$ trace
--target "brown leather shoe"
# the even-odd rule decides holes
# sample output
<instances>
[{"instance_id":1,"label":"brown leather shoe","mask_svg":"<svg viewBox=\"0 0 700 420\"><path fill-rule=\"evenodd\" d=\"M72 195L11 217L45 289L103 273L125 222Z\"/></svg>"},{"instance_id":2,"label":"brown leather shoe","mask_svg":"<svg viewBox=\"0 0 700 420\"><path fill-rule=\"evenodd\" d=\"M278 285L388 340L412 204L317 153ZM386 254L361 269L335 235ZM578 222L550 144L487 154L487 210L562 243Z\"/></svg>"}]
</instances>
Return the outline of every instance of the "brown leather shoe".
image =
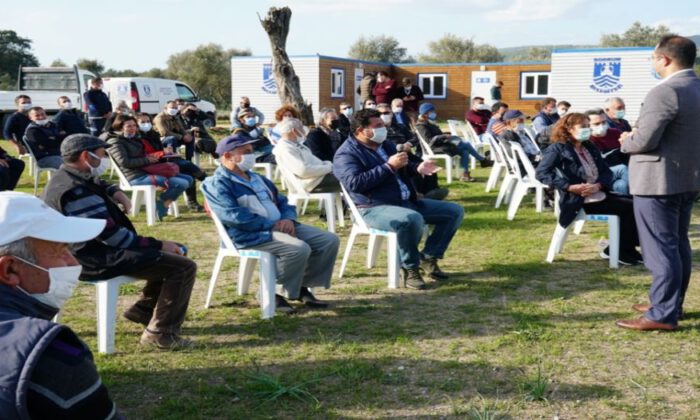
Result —
<instances>
[{"instance_id":1,"label":"brown leather shoe","mask_svg":"<svg viewBox=\"0 0 700 420\"><path fill-rule=\"evenodd\" d=\"M643 313L644 313L650 310L652 306L653 305L647 304L637 303L639 304L634 304L632 305L632 309L638 312Z\"/></svg>"},{"instance_id":2,"label":"brown leather shoe","mask_svg":"<svg viewBox=\"0 0 700 420\"><path fill-rule=\"evenodd\" d=\"M659 330L666 330L670 331L674 330L678 327L675 325L661 323L650 320L642 316L642 317L635 319L624 320L620 320L616 321L616 325L623 328L638 330L642 331Z\"/></svg>"}]
</instances>

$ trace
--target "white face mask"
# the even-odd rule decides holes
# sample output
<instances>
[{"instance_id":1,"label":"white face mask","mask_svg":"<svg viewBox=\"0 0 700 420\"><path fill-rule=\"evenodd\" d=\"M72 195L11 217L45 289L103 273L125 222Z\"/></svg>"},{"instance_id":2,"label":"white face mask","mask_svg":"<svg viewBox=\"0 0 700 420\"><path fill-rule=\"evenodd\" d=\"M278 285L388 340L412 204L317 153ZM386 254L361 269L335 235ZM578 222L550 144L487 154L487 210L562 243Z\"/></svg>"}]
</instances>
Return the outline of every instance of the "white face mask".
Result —
<instances>
[{"instance_id":1,"label":"white face mask","mask_svg":"<svg viewBox=\"0 0 700 420\"><path fill-rule=\"evenodd\" d=\"M244 154L246 155L242 155L242 159L241 161L236 163L236 166L241 170L245 172L250 171L254 166L256 162L255 163L255 158L254 154Z\"/></svg>"},{"instance_id":2,"label":"white face mask","mask_svg":"<svg viewBox=\"0 0 700 420\"><path fill-rule=\"evenodd\" d=\"M365 106L365 109L376 109L376 104L369 104Z\"/></svg>"},{"instance_id":3,"label":"white face mask","mask_svg":"<svg viewBox=\"0 0 700 420\"><path fill-rule=\"evenodd\" d=\"M44 293L36 293L32 294L27 292L24 289L17 287L22 291L42 303L57 309L61 309L67 300L72 294L79 281L79 277L81 273L82 269L81 265L63 267L57 267L46 269L21 258L14 256L19 260L35 268L48 272L49 278L49 290Z\"/></svg>"},{"instance_id":4,"label":"white face mask","mask_svg":"<svg viewBox=\"0 0 700 420\"><path fill-rule=\"evenodd\" d=\"M173 116L177 115L178 111L178 109L176 108L169 108L165 111L171 116Z\"/></svg>"},{"instance_id":5,"label":"white face mask","mask_svg":"<svg viewBox=\"0 0 700 420\"><path fill-rule=\"evenodd\" d=\"M617 110L619 111L615 111L615 117L616 119L620 119L624 118L625 114L625 110Z\"/></svg>"},{"instance_id":6,"label":"white face mask","mask_svg":"<svg viewBox=\"0 0 700 420\"><path fill-rule=\"evenodd\" d=\"M350 107L340 111L348 118L350 118L353 114L353 109Z\"/></svg>"},{"instance_id":7,"label":"white face mask","mask_svg":"<svg viewBox=\"0 0 700 420\"><path fill-rule=\"evenodd\" d=\"M140 131L145 132L147 132L151 130L152 128L152 124L150 123L140 123L139 126Z\"/></svg>"},{"instance_id":8,"label":"white face mask","mask_svg":"<svg viewBox=\"0 0 700 420\"><path fill-rule=\"evenodd\" d=\"M379 144L383 143L386 139L387 135L387 129L384 127L380 127L376 128L373 128L373 136L368 139L370 140L378 144Z\"/></svg>"},{"instance_id":9,"label":"white face mask","mask_svg":"<svg viewBox=\"0 0 700 420\"><path fill-rule=\"evenodd\" d=\"M180 111L185 107L182 105L178 105L177 108L178 111Z\"/></svg>"},{"instance_id":10,"label":"white face mask","mask_svg":"<svg viewBox=\"0 0 700 420\"><path fill-rule=\"evenodd\" d=\"M47 117L46 119L40 120L36 120L34 121L37 125L42 126L46 126L50 121Z\"/></svg>"},{"instance_id":11,"label":"white face mask","mask_svg":"<svg viewBox=\"0 0 700 420\"><path fill-rule=\"evenodd\" d=\"M561 108L557 110L558 115L561 116L565 115L565 114L569 111L565 109L561 109Z\"/></svg>"},{"instance_id":12,"label":"white face mask","mask_svg":"<svg viewBox=\"0 0 700 420\"><path fill-rule=\"evenodd\" d=\"M491 108L486 104L478 104L476 108L478 109L476 110L488 110Z\"/></svg>"},{"instance_id":13,"label":"white face mask","mask_svg":"<svg viewBox=\"0 0 700 420\"><path fill-rule=\"evenodd\" d=\"M400 114L403 110L403 108L401 107L397 107L393 109L393 112L397 114Z\"/></svg>"},{"instance_id":14,"label":"white face mask","mask_svg":"<svg viewBox=\"0 0 700 420\"><path fill-rule=\"evenodd\" d=\"M576 140L581 141L586 141L590 140L592 130L589 128L580 128L577 133L575 137Z\"/></svg>"},{"instance_id":15,"label":"white face mask","mask_svg":"<svg viewBox=\"0 0 700 420\"><path fill-rule=\"evenodd\" d=\"M386 125L390 125L392 121L392 115L382 115L380 116L382 120Z\"/></svg>"},{"instance_id":16,"label":"white face mask","mask_svg":"<svg viewBox=\"0 0 700 420\"><path fill-rule=\"evenodd\" d=\"M27 111L32 108L32 103L26 103L21 105L21 108L23 111Z\"/></svg>"},{"instance_id":17,"label":"white face mask","mask_svg":"<svg viewBox=\"0 0 700 420\"><path fill-rule=\"evenodd\" d=\"M88 152L89 155L94 158L100 160L99 166L95 167L90 165L91 174L98 177L105 173L109 168L110 162L109 158L105 157L106 158L101 158L93 153L92 152Z\"/></svg>"},{"instance_id":18,"label":"white face mask","mask_svg":"<svg viewBox=\"0 0 700 420\"><path fill-rule=\"evenodd\" d=\"M64 101L62 108L68 110L73 109L73 105L71 101L67 101L65 103Z\"/></svg>"},{"instance_id":19,"label":"white face mask","mask_svg":"<svg viewBox=\"0 0 700 420\"><path fill-rule=\"evenodd\" d=\"M518 123L516 126L516 131L520 132L524 131L525 127L525 124L523 123Z\"/></svg>"}]
</instances>

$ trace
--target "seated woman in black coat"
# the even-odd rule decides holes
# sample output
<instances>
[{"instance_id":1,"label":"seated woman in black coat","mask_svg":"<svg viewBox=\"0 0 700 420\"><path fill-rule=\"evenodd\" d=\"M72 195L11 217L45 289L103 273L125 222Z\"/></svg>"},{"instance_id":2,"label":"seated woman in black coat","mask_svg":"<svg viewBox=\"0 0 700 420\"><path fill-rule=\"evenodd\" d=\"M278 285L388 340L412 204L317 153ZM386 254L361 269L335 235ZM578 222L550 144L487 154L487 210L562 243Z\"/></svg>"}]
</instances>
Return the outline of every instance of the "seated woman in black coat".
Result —
<instances>
[{"instance_id":1,"label":"seated woman in black coat","mask_svg":"<svg viewBox=\"0 0 700 420\"><path fill-rule=\"evenodd\" d=\"M339 124L338 116L336 112L333 108L324 108L319 111L319 118L317 127L308 132L304 145L308 147L314 155L323 161L333 161L335 153L345 140L338 130Z\"/></svg>"},{"instance_id":2,"label":"seated woman in black coat","mask_svg":"<svg viewBox=\"0 0 700 420\"><path fill-rule=\"evenodd\" d=\"M578 113L571 113L561 118L552 129L551 137L552 143L544 152L536 171L536 178L544 184L557 189L560 195L560 207L559 224L564 227L572 223L581 209L590 214L612 214L620 217L620 250L619 263L627 265L633 265L642 262L642 255L635 249L639 242L631 198L616 195L610 192L612 184L612 174L597 148L589 142L591 132L588 116ZM608 258L608 248L601 253L602 258Z\"/></svg>"}]
</instances>

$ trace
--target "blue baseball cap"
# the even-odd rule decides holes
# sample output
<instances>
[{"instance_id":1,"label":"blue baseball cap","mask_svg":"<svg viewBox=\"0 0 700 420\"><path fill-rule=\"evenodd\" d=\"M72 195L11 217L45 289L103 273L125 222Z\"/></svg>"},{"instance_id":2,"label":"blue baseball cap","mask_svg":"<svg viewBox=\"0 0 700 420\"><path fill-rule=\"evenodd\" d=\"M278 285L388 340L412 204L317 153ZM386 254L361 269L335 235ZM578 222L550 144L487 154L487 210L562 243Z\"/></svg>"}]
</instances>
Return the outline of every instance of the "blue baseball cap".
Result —
<instances>
[{"instance_id":1,"label":"blue baseball cap","mask_svg":"<svg viewBox=\"0 0 700 420\"><path fill-rule=\"evenodd\" d=\"M254 143L258 141L258 139L253 139L249 134L244 131L239 131L221 140L217 145L216 150L216 154L220 157L225 153L233 150L236 148L241 147L245 145Z\"/></svg>"},{"instance_id":2,"label":"blue baseball cap","mask_svg":"<svg viewBox=\"0 0 700 420\"><path fill-rule=\"evenodd\" d=\"M517 110L510 110L505 113L503 117L503 121L508 121L521 118L525 119L527 118L521 111Z\"/></svg>"},{"instance_id":3,"label":"blue baseball cap","mask_svg":"<svg viewBox=\"0 0 700 420\"><path fill-rule=\"evenodd\" d=\"M432 111L435 111L436 109L434 105L430 103L424 103L420 105L419 110L419 114L422 115Z\"/></svg>"}]
</instances>

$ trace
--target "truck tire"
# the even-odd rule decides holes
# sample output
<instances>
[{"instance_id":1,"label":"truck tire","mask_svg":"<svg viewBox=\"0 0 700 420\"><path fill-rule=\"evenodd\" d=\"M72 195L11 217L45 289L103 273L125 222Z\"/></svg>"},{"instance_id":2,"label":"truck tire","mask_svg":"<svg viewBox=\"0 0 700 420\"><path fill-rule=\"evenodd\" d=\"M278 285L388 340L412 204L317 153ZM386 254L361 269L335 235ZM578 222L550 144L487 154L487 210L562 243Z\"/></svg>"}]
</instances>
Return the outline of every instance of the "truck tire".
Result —
<instances>
[{"instance_id":1,"label":"truck tire","mask_svg":"<svg viewBox=\"0 0 700 420\"><path fill-rule=\"evenodd\" d=\"M216 126L216 117L214 113L206 113L209 118L203 121L203 124L206 129L210 129Z\"/></svg>"}]
</instances>

